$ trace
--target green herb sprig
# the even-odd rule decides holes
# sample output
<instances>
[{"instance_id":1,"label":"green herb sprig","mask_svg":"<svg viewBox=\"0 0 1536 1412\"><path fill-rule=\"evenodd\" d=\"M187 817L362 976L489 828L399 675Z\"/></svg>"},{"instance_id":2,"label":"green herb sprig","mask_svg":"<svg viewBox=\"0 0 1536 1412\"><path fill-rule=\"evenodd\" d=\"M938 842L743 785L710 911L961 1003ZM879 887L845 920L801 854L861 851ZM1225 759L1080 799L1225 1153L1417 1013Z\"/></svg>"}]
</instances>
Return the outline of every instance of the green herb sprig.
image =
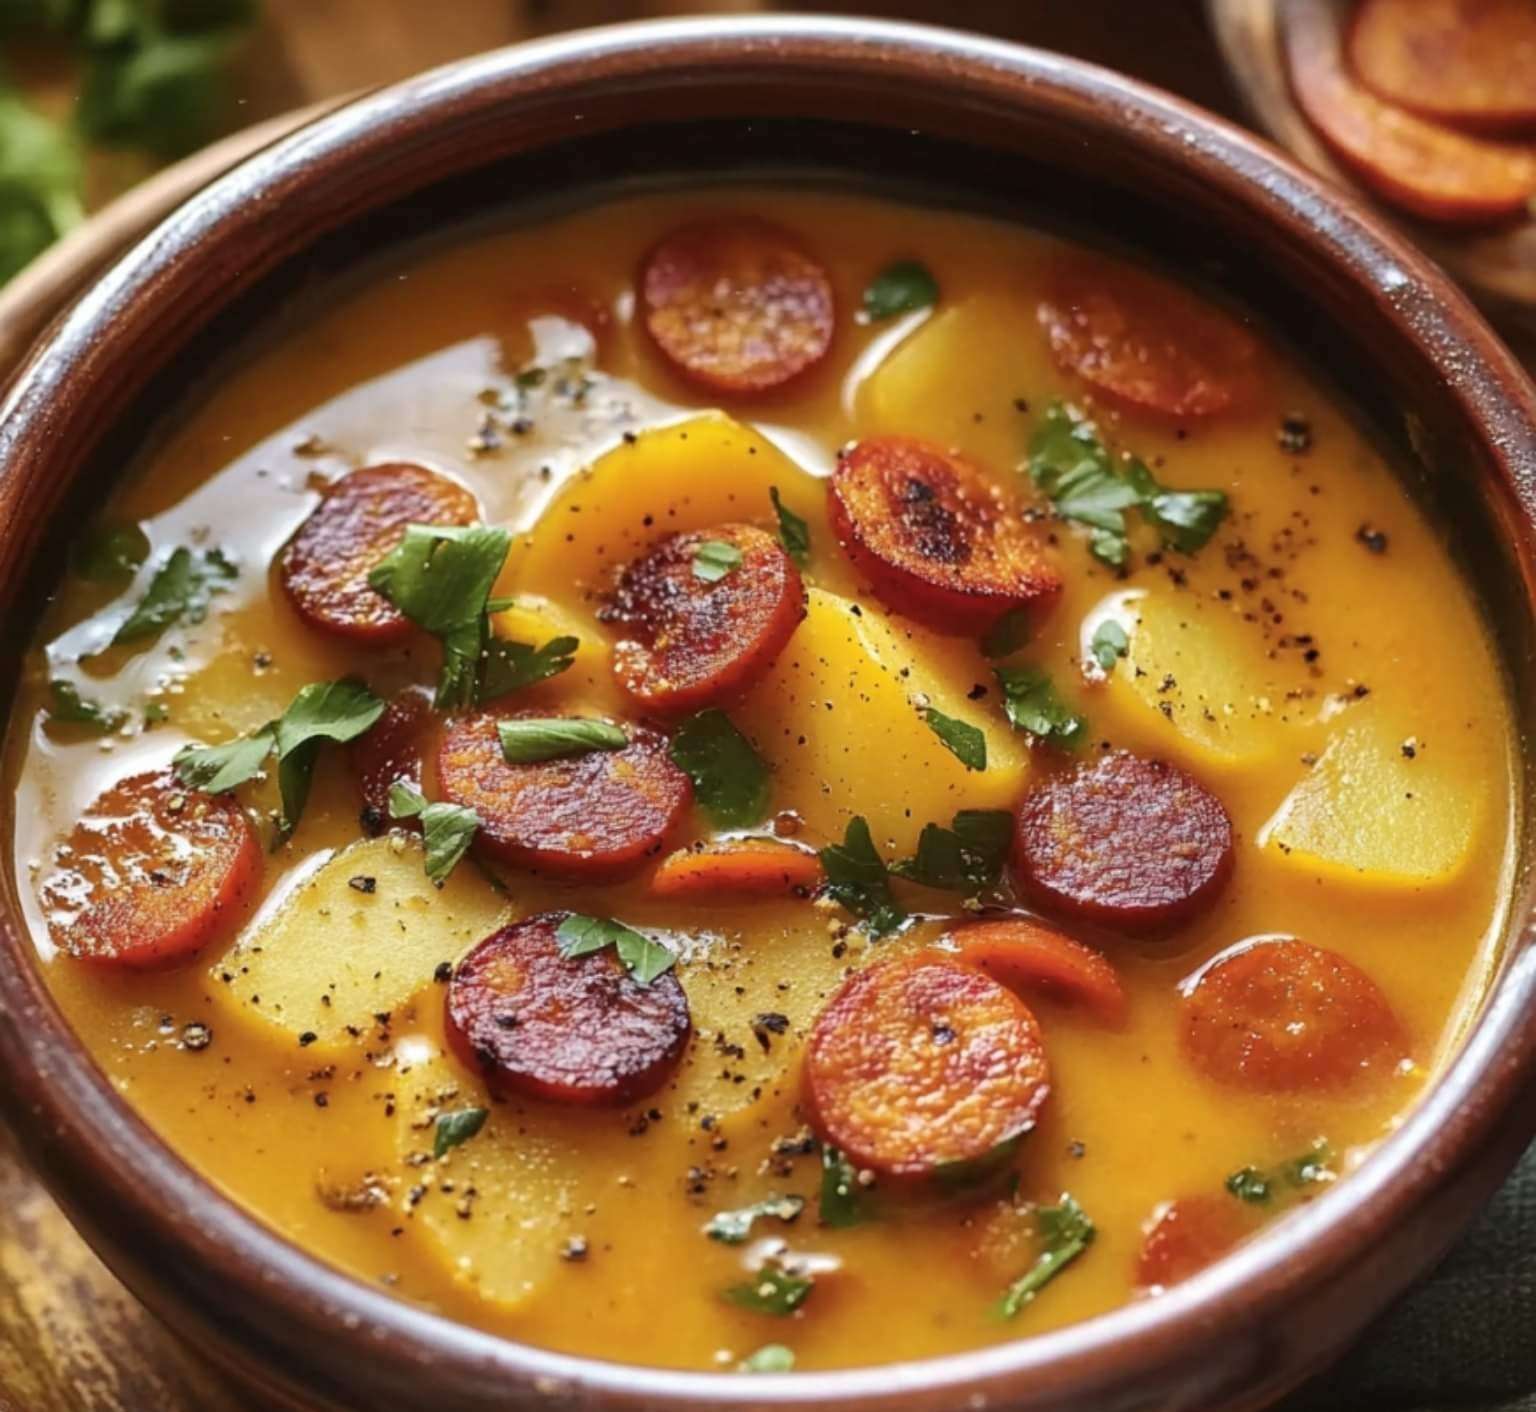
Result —
<instances>
[{"instance_id":1,"label":"green herb sprig","mask_svg":"<svg viewBox=\"0 0 1536 1412\"><path fill-rule=\"evenodd\" d=\"M871 321L879 321L932 306L937 303L940 293L937 281L929 269L917 260L908 259L894 262L880 271L865 289L862 304L864 315Z\"/></svg>"},{"instance_id":2,"label":"green herb sprig","mask_svg":"<svg viewBox=\"0 0 1536 1412\"><path fill-rule=\"evenodd\" d=\"M876 938L891 934L906 922L907 914L890 892L889 871L874 844L867 822L862 816L856 816L847 823L843 843L830 845L820 850L819 857L827 880L823 892L862 920L866 930Z\"/></svg>"},{"instance_id":3,"label":"green herb sprig","mask_svg":"<svg viewBox=\"0 0 1536 1412\"><path fill-rule=\"evenodd\" d=\"M429 802L419 790L404 780L398 780L390 786L389 807L391 817L397 820L419 818L422 827L424 854L424 870L428 879L441 888L466 853L481 825L478 814L471 808L440 801Z\"/></svg>"},{"instance_id":4,"label":"green herb sprig","mask_svg":"<svg viewBox=\"0 0 1536 1412\"><path fill-rule=\"evenodd\" d=\"M771 796L771 778L768 768L746 736L742 734L723 711L710 707L686 719L676 730L670 748L671 760L691 778L697 801L718 828L745 828L760 822L767 813Z\"/></svg>"},{"instance_id":5,"label":"green herb sprig","mask_svg":"<svg viewBox=\"0 0 1536 1412\"><path fill-rule=\"evenodd\" d=\"M1011 1319L1035 1299L1046 1286L1088 1249L1096 1234L1096 1227L1083 1209L1070 1194L1063 1193L1057 1205L1038 1208L1036 1213L1037 1231L1043 1247L1034 1265L1009 1286L998 1306L998 1313L1002 1318Z\"/></svg>"},{"instance_id":6,"label":"green herb sprig","mask_svg":"<svg viewBox=\"0 0 1536 1412\"><path fill-rule=\"evenodd\" d=\"M569 959L592 954L612 945L620 961L639 984L649 985L673 967L677 958L669 948L651 940L628 926L613 919L573 914L562 922L556 933L560 954Z\"/></svg>"},{"instance_id":7,"label":"green herb sprig","mask_svg":"<svg viewBox=\"0 0 1536 1412\"><path fill-rule=\"evenodd\" d=\"M1074 749L1081 744L1087 733L1087 718L1070 709L1060 698L1047 672L1039 667L996 667L994 674L1002 690L1005 714L1011 725L1045 743L1067 749Z\"/></svg>"},{"instance_id":8,"label":"green herb sprig","mask_svg":"<svg viewBox=\"0 0 1536 1412\"><path fill-rule=\"evenodd\" d=\"M974 895L998 884L1012 839L1013 819L1008 810L962 810L955 815L949 828L931 822L923 826L915 856L891 864L890 872L926 887Z\"/></svg>"},{"instance_id":9,"label":"green herb sprig","mask_svg":"<svg viewBox=\"0 0 1536 1412\"><path fill-rule=\"evenodd\" d=\"M760 1220L770 1219L788 1223L796 1220L804 1209L805 1199L797 1195L770 1197L745 1207L717 1212L704 1226L704 1233L711 1239L724 1244L737 1245L747 1241L755 1224Z\"/></svg>"},{"instance_id":10,"label":"green herb sprig","mask_svg":"<svg viewBox=\"0 0 1536 1412\"><path fill-rule=\"evenodd\" d=\"M747 1282L726 1288L724 1298L731 1303L754 1312L777 1317L787 1317L802 1306L813 1290L815 1280L809 1275L795 1275L776 1265L767 1265Z\"/></svg>"}]
</instances>

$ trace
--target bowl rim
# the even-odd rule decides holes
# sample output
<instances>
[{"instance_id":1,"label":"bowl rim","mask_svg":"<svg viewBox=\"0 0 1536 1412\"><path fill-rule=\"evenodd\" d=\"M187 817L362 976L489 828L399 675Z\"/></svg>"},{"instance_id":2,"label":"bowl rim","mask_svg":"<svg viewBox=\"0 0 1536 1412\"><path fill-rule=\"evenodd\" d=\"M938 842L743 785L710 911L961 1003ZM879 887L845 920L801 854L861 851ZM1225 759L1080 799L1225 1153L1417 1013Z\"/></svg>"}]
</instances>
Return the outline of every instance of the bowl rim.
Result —
<instances>
[{"instance_id":1,"label":"bowl rim","mask_svg":"<svg viewBox=\"0 0 1536 1412\"><path fill-rule=\"evenodd\" d=\"M324 1329L330 1371L364 1359L395 1377L455 1372L464 1387L499 1388L497 1406L515 1392L610 1408L738 1406L937 1409L960 1388L975 1406L1053 1407L1062 1396L1121 1391L1295 1302L1308 1287L1368 1258L1374 1242L1407 1213L1445 1198L1479 1156L1508 1169L1536 1118L1514 1108L1536 1076L1536 949L1529 882L1522 880L1511 903L1510 958L1468 1041L1401 1126L1350 1180L1216 1266L1164 1295L1033 1337L916 1361L798 1374L736 1375L639 1366L553 1352L456 1323L321 1262L226 1196L165 1144L115 1091L56 1008L11 895L0 930L0 1038L0 1105L50 1188L104 1258L154 1310L175 1323L181 1303L165 1270L146 1274L129 1249L140 1239L249 1312L252 1328L281 1331L298 1348L306 1331ZM1536 602L1536 389L1450 279L1358 203L1232 124L1143 83L1078 60L954 31L877 21L778 16L655 21L588 30L465 59L355 100L276 143L196 195L119 261L40 341L0 402L0 487L7 493L70 456L49 447L70 407L90 400L120 335L199 255L252 230L253 210L327 164L378 160L402 125L450 124L493 111L513 88L547 90L681 72L715 78L731 64L844 73L848 81L937 84L953 104L980 98L1096 130L1139 156L1171 164L1213 186L1233 208L1274 224L1398 327L1405 346L1442 377L1446 398L1492 468L1528 605ZM27 559L39 530L0 526L0 559Z\"/></svg>"}]
</instances>

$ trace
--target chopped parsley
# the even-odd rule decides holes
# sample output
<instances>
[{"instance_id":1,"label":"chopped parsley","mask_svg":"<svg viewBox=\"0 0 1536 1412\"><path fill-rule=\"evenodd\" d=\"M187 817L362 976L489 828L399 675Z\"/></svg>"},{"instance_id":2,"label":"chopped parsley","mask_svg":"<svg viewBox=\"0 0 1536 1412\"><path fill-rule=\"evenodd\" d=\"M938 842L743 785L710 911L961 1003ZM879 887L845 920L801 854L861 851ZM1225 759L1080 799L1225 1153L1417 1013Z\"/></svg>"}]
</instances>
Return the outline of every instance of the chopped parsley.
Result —
<instances>
[{"instance_id":1,"label":"chopped parsley","mask_svg":"<svg viewBox=\"0 0 1536 1412\"><path fill-rule=\"evenodd\" d=\"M1298 1191L1309 1186L1336 1181L1335 1158L1331 1145L1324 1139L1318 1139L1308 1151L1301 1156L1281 1163L1269 1170L1250 1165L1232 1173L1224 1183L1225 1189L1236 1198L1248 1204L1265 1204L1289 1191Z\"/></svg>"},{"instance_id":2,"label":"chopped parsley","mask_svg":"<svg viewBox=\"0 0 1536 1412\"><path fill-rule=\"evenodd\" d=\"M697 800L718 828L743 828L757 823L766 815L771 795L771 773L751 743L718 708L708 708L686 719L676 731L670 748L671 760L691 778Z\"/></svg>"},{"instance_id":3,"label":"chopped parsley","mask_svg":"<svg viewBox=\"0 0 1536 1412\"><path fill-rule=\"evenodd\" d=\"M810 533L807 521L786 507L782 502L778 487L770 487L769 495L777 518L779 543L797 564L803 567L809 558L810 546Z\"/></svg>"},{"instance_id":4,"label":"chopped parsley","mask_svg":"<svg viewBox=\"0 0 1536 1412\"><path fill-rule=\"evenodd\" d=\"M815 1283L809 1275L794 1275L777 1265L766 1265L746 1283L726 1288L724 1298L737 1306L759 1313L784 1318L796 1311L809 1296Z\"/></svg>"},{"instance_id":5,"label":"chopped parsley","mask_svg":"<svg viewBox=\"0 0 1536 1412\"><path fill-rule=\"evenodd\" d=\"M1271 1199L1272 1191L1271 1180L1259 1169L1249 1165L1233 1173L1226 1179L1225 1186L1229 1193L1248 1204L1264 1204Z\"/></svg>"},{"instance_id":6,"label":"chopped parsley","mask_svg":"<svg viewBox=\"0 0 1536 1412\"><path fill-rule=\"evenodd\" d=\"M843 843L830 845L820 850L819 857L827 880L823 892L862 919L869 933L877 939L898 930L906 921L907 915L890 891L888 870L874 844L866 819L857 815L847 824Z\"/></svg>"},{"instance_id":7,"label":"chopped parsley","mask_svg":"<svg viewBox=\"0 0 1536 1412\"><path fill-rule=\"evenodd\" d=\"M924 721L943 744L969 771L981 772L987 768L987 744L984 732L967 722L946 715L931 706L922 711Z\"/></svg>"},{"instance_id":8,"label":"chopped parsley","mask_svg":"<svg viewBox=\"0 0 1536 1412\"><path fill-rule=\"evenodd\" d=\"M863 292L863 312L870 321L878 321L931 306L937 303L940 293L937 281L927 267L918 261L909 259L894 262L880 271Z\"/></svg>"},{"instance_id":9,"label":"chopped parsley","mask_svg":"<svg viewBox=\"0 0 1536 1412\"><path fill-rule=\"evenodd\" d=\"M957 813L948 829L934 823L926 824L920 834L916 856L893 863L890 871L911 881L937 889L963 892L971 896L997 884L1012 840L1013 818L1008 810L964 810Z\"/></svg>"},{"instance_id":10,"label":"chopped parsley","mask_svg":"<svg viewBox=\"0 0 1536 1412\"><path fill-rule=\"evenodd\" d=\"M695 577L707 583L717 582L738 568L742 562L743 556L741 550L729 542L720 540L707 540L696 546L692 562L692 570Z\"/></svg>"},{"instance_id":11,"label":"chopped parsley","mask_svg":"<svg viewBox=\"0 0 1536 1412\"><path fill-rule=\"evenodd\" d=\"M560 636L552 639L541 647L492 636L485 641L475 699L482 703L562 673L570 668L580 641L572 636Z\"/></svg>"},{"instance_id":12,"label":"chopped parsley","mask_svg":"<svg viewBox=\"0 0 1536 1412\"><path fill-rule=\"evenodd\" d=\"M1003 692L1005 714L1015 729L1022 730L1045 743L1071 749L1079 745L1087 732L1087 718L1074 712L1060 699L1048 674L1043 669L1022 666L994 668L995 675Z\"/></svg>"},{"instance_id":13,"label":"chopped parsley","mask_svg":"<svg viewBox=\"0 0 1536 1412\"><path fill-rule=\"evenodd\" d=\"M772 1219L784 1222L792 1222L798 1218L805 1206L804 1198L797 1195L771 1197L745 1207L717 1212L704 1226L704 1232L709 1238L722 1243L736 1245L747 1241L756 1222L760 1219Z\"/></svg>"},{"instance_id":14,"label":"chopped parsley","mask_svg":"<svg viewBox=\"0 0 1536 1412\"><path fill-rule=\"evenodd\" d=\"M138 524L129 522L104 522L91 527L74 546L71 556L71 567L77 576L89 582L111 584L123 584L132 577L148 557L150 546L148 538Z\"/></svg>"},{"instance_id":15,"label":"chopped parsley","mask_svg":"<svg viewBox=\"0 0 1536 1412\"><path fill-rule=\"evenodd\" d=\"M504 757L511 764L540 762L565 756L624 749L629 743L627 734L621 728L600 720L574 717L551 717L547 718L517 718L498 721L497 730Z\"/></svg>"},{"instance_id":16,"label":"chopped parsley","mask_svg":"<svg viewBox=\"0 0 1536 1412\"><path fill-rule=\"evenodd\" d=\"M198 622L205 616L210 597L239 575L235 565L218 549L196 554L184 547L177 547L155 572L143 597L117 629L111 641L114 646L151 638L181 621Z\"/></svg>"},{"instance_id":17,"label":"chopped parsley","mask_svg":"<svg viewBox=\"0 0 1536 1412\"><path fill-rule=\"evenodd\" d=\"M758 1349L737 1365L737 1372L752 1374L787 1372L794 1370L795 1356L792 1350L781 1344L768 1344Z\"/></svg>"},{"instance_id":18,"label":"chopped parsley","mask_svg":"<svg viewBox=\"0 0 1536 1412\"><path fill-rule=\"evenodd\" d=\"M571 959L596 952L613 945L619 960L640 985L649 985L675 964L676 956L670 949L615 920L572 914L561 923L556 935L561 956Z\"/></svg>"},{"instance_id":19,"label":"chopped parsley","mask_svg":"<svg viewBox=\"0 0 1536 1412\"><path fill-rule=\"evenodd\" d=\"M995 659L1007 656L1027 645L1033 634L1033 621L1027 608L1018 607L1004 614L988 631L981 641L982 652L988 657Z\"/></svg>"},{"instance_id":20,"label":"chopped parsley","mask_svg":"<svg viewBox=\"0 0 1536 1412\"><path fill-rule=\"evenodd\" d=\"M1085 1251L1095 1238L1096 1229L1092 1221L1070 1194L1063 1193L1057 1205L1038 1208L1036 1213L1037 1231L1042 1244L1041 1252L1033 1266L1009 1286L997 1309L1002 1318L1012 1318L1035 1299L1041 1291L1073 1261Z\"/></svg>"},{"instance_id":21,"label":"chopped parsley","mask_svg":"<svg viewBox=\"0 0 1536 1412\"><path fill-rule=\"evenodd\" d=\"M1090 643L1090 652L1098 667L1107 674L1112 671L1117 661L1127 655L1129 647L1129 638L1123 626L1113 619L1107 619L1096 628Z\"/></svg>"},{"instance_id":22,"label":"chopped parsley","mask_svg":"<svg viewBox=\"0 0 1536 1412\"><path fill-rule=\"evenodd\" d=\"M819 1221L824 1226L841 1229L863 1224L872 1218L867 1197L858 1180L858 1174L852 1163L834 1146L822 1146L822 1172L819 1202Z\"/></svg>"},{"instance_id":23,"label":"chopped parsley","mask_svg":"<svg viewBox=\"0 0 1536 1412\"><path fill-rule=\"evenodd\" d=\"M440 1159L449 1151L472 1138L480 1132L489 1116L489 1109L477 1107L440 1113L436 1119L433 1149L433 1159Z\"/></svg>"},{"instance_id":24,"label":"chopped parsley","mask_svg":"<svg viewBox=\"0 0 1536 1412\"><path fill-rule=\"evenodd\" d=\"M474 809L445 802L428 802L418 789L399 779L390 787L389 806L391 817L397 819L420 818L425 852L424 870L429 880L440 888L467 851L481 824Z\"/></svg>"},{"instance_id":25,"label":"chopped parsley","mask_svg":"<svg viewBox=\"0 0 1536 1412\"><path fill-rule=\"evenodd\" d=\"M46 709L50 722L80 726L95 734L105 735L119 730L128 720L128 712L117 708L108 708L95 701L81 696L76 686L67 680L57 679L49 683L50 701Z\"/></svg>"}]
</instances>

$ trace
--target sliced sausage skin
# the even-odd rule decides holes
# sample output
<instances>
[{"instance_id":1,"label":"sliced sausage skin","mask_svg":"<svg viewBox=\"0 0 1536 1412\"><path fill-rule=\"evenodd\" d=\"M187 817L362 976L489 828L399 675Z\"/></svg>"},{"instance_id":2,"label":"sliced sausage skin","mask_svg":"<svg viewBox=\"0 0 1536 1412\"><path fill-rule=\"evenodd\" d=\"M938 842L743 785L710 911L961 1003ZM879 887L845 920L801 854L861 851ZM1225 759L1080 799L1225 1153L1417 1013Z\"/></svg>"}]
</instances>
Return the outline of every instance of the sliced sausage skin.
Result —
<instances>
[{"instance_id":1,"label":"sliced sausage skin","mask_svg":"<svg viewBox=\"0 0 1536 1412\"><path fill-rule=\"evenodd\" d=\"M82 961L133 968L152 967L187 959L208 944L232 933L262 873L262 849L244 812L232 796L208 794L183 788L169 769L132 775L107 789L87 809L69 836L56 849L51 869L39 889L52 941L63 951Z\"/></svg>"},{"instance_id":2,"label":"sliced sausage skin","mask_svg":"<svg viewBox=\"0 0 1536 1412\"><path fill-rule=\"evenodd\" d=\"M1045 1043L1035 1019L1020 998L980 970L943 953L931 952L875 963L855 974L836 992L816 1022L807 1047L804 1074L806 1106L812 1125L826 1144L837 1148L857 1167L894 1179L921 1179L985 1164L1032 1129L1050 1090Z\"/></svg>"},{"instance_id":3,"label":"sliced sausage skin","mask_svg":"<svg viewBox=\"0 0 1536 1412\"><path fill-rule=\"evenodd\" d=\"M732 524L669 536L624 569L602 617L621 632L613 666L620 685L643 706L656 711L682 712L731 699L756 681L769 669L806 613L806 593L797 567L772 535L751 525ZM696 557L724 544L741 555L739 563L718 578L705 578L695 570Z\"/></svg>"},{"instance_id":4,"label":"sliced sausage skin","mask_svg":"<svg viewBox=\"0 0 1536 1412\"><path fill-rule=\"evenodd\" d=\"M479 508L471 492L454 480L412 463L389 463L356 469L336 481L283 549L278 560L278 574L289 601L307 625L319 631L366 644L387 645L409 637L413 626L386 598L367 583L370 572L399 545L409 524L468 526L479 518Z\"/></svg>"},{"instance_id":5,"label":"sliced sausage skin","mask_svg":"<svg viewBox=\"0 0 1536 1412\"><path fill-rule=\"evenodd\" d=\"M1039 534L979 469L959 456L914 438L880 437L863 440L844 452L829 483L829 512L838 542L887 607L944 634L981 636L1008 612L1023 608L1043 616L1059 597L1063 582Z\"/></svg>"},{"instance_id":6,"label":"sliced sausage skin","mask_svg":"<svg viewBox=\"0 0 1536 1412\"><path fill-rule=\"evenodd\" d=\"M671 368L685 379L713 394L753 396L785 387L822 361L831 345L836 325L835 298L827 272L790 232L752 217L726 216L690 224L670 232L644 257L638 281L640 316L644 328Z\"/></svg>"},{"instance_id":7,"label":"sliced sausage skin","mask_svg":"<svg viewBox=\"0 0 1536 1412\"><path fill-rule=\"evenodd\" d=\"M482 1074L493 1093L585 1107L624 1105L650 1095L666 1081L687 1047L692 1028L686 995L674 972L669 971L643 986L630 975L612 948L572 958L561 956L557 934L569 912L549 912L512 923L479 942L454 969L446 997L447 1034L457 1056Z\"/></svg>"},{"instance_id":8,"label":"sliced sausage skin","mask_svg":"<svg viewBox=\"0 0 1536 1412\"><path fill-rule=\"evenodd\" d=\"M1230 818L1219 800L1185 772L1169 764L1118 750L1053 777L1027 795L1018 812L1014 856L1016 876L1023 893L1042 909L1071 921L1137 935L1165 931L1186 922L1216 901L1233 868L1233 834Z\"/></svg>"},{"instance_id":9,"label":"sliced sausage skin","mask_svg":"<svg viewBox=\"0 0 1536 1412\"><path fill-rule=\"evenodd\" d=\"M1124 1027L1128 1000L1112 965L1101 953L1051 927L1029 918L1016 917L971 924L957 929L950 936L962 959L1016 990L1039 991L1075 1002L1106 1027L1116 1029Z\"/></svg>"},{"instance_id":10,"label":"sliced sausage skin","mask_svg":"<svg viewBox=\"0 0 1536 1412\"><path fill-rule=\"evenodd\" d=\"M1202 1074L1218 1083L1267 1094L1344 1093L1379 1086L1408 1056L1409 1040L1392 1007L1374 981L1345 957L1294 938L1252 942L1224 953L1193 976L1182 989L1180 1028L1184 1053Z\"/></svg>"},{"instance_id":11,"label":"sliced sausage skin","mask_svg":"<svg viewBox=\"0 0 1536 1412\"><path fill-rule=\"evenodd\" d=\"M496 728L499 720L543 714L494 706L459 718L446 729L437 756L439 789L447 801L475 810L481 822L473 847L492 859L565 877L605 880L629 874L661 850L683 817L693 796L689 777L671 761L665 736L647 726L624 724L629 743L619 750L598 750L539 762L512 764L505 759Z\"/></svg>"}]
</instances>

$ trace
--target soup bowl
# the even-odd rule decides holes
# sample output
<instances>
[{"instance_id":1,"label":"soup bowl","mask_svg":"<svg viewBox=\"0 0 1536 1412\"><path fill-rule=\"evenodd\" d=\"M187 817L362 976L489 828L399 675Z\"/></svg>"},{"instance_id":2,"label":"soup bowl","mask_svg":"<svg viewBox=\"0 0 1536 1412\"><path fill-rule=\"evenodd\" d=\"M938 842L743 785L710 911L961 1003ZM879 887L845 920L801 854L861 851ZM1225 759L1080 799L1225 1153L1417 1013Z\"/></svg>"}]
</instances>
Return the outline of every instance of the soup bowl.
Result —
<instances>
[{"instance_id":1,"label":"soup bowl","mask_svg":"<svg viewBox=\"0 0 1536 1412\"><path fill-rule=\"evenodd\" d=\"M0 671L9 692L70 532L160 416L195 389L224 351L380 251L503 211L538 214L594 192L770 179L834 183L1111 235L1236 287L1282 338L1345 391L1456 553L1502 648L1517 721L1529 720L1536 686L1536 389L1446 276L1355 203L1235 128L1155 90L1062 57L929 28L787 18L666 23L599 30L474 58L360 99L277 142L191 199L108 272L41 339L11 384L0 421ZM649 1369L556 1354L463 1327L332 1269L247 1213L157 1138L110 1085L50 1000L9 870L0 887L0 1106L50 1190L104 1260L173 1331L268 1404L315 1409L804 1407L939 1412L960 1408L1237 1412L1263 1406L1335 1357L1384 1305L1441 1256L1536 1131L1536 967L1530 878L1518 869L1496 976L1427 1095L1355 1175L1216 1266L1161 1296L1056 1332L975 1352L868 1368L752 1377Z\"/></svg>"}]
</instances>

